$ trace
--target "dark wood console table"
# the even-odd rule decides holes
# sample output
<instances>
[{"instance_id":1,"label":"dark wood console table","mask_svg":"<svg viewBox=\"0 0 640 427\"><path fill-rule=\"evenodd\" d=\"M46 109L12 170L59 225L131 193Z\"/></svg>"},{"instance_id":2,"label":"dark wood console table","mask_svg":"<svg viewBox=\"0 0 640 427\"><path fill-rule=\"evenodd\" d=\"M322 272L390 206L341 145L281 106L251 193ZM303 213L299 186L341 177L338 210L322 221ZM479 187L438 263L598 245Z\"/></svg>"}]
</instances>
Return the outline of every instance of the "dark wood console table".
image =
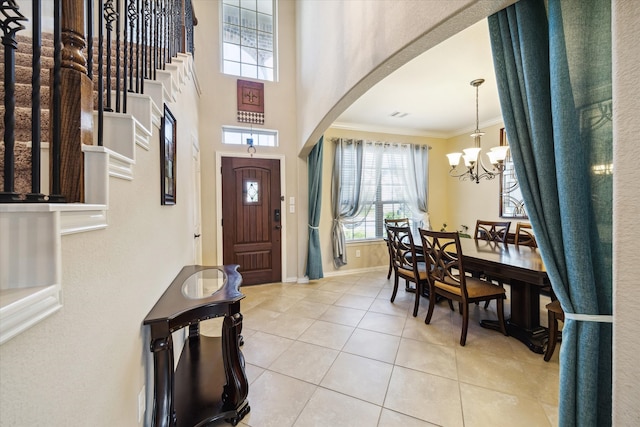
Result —
<instances>
[{"instance_id":1,"label":"dark wood console table","mask_svg":"<svg viewBox=\"0 0 640 427\"><path fill-rule=\"evenodd\" d=\"M154 359L154 397L152 426L157 427L197 427L222 418L235 426L250 410L247 399L248 383L244 368L244 360L239 347L239 338L242 326L242 316L240 312L240 300L245 297L238 289L242 280L236 265L216 266L203 266L193 265L183 267L179 273L145 318L143 323L150 326L151 338L150 350ZM221 338L202 336L199 332L199 321L224 316ZM175 371L174 364L172 333L185 327L189 327L189 333Z\"/></svg>"}]
</instances>

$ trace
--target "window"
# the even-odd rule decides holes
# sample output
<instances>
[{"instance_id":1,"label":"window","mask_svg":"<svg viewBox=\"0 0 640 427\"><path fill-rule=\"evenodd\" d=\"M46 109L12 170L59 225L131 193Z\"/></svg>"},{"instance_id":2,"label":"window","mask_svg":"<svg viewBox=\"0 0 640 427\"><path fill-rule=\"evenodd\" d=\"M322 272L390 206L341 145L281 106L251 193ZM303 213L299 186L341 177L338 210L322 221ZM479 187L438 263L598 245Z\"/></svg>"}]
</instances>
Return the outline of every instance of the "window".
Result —
<instances>
[{"instance_id":1,"label":"window","mask_svg":"<svg viewBox=\"0 0 640 427\"><path fill-rule=\"evenodd\" d=\"M275 69L274 30L275 26L274 12L275 4L273 0L223 0L221 16L222 40L222 70L225 74L270 81L274 81Z\"/></svg>"},{"instance_id":2,"label":"window","mask_svg":"<svg viewBox=\"0 0 640 427\"><path fill-rule=\"evenodd\" d=\"M372 202L366 203L362 210L352 218L344 221L345 241L369 239L379 239L385 237L384 219L405 218L412 218L413 216L406 200L405 180L403 166L406 160L401 151L393 149L383 149L368 152L364 155L361 187L364 193L370 193L370 197L365 194L364 198ZM354 188L353 183L356 178L356 156L355 151L346 151L342 160L341 180L347 184L342 188ZM419 225L410 220L412 227ZM344 198L351 197L345 193Z\"/></svg>"},{"instance_id":3,"label":"window","mask_svg":"<svg viewBox=\"0 0 640 427\"><path fill-rule=\"evenodd\" d=\"M247 140L251 138L254 146L262 146L277 147L277 131L261 129L254 129L238 127L231 127L226 126L222 127L223 135L222 143L226 144L237 145L248 145Z\"/></svg>"}]
</instances>

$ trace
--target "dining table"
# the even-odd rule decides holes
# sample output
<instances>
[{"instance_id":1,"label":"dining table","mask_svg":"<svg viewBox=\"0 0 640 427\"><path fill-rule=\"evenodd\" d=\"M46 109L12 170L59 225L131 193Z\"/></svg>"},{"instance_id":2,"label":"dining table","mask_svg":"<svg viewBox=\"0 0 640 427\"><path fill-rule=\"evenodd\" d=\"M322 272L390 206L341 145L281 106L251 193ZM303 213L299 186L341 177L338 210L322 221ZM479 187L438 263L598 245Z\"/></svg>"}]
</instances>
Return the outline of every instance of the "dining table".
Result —
<instances>
[{"instance_id":1,"label":"dining table","mask_svg":"<svg viewBox=\"0 0 640 427\"><path fill-rule=\"evenodd\" d=\"M540 354L544 353L544 347L548 339L548 330L540 325L540 291L549 286L549 279L538 248L512 244L487 241L470 238L460 238L464 267L465 271L481 272L488 277L499 279L510 285L510 300L511 312L507 322L507 333L527 345L531 351ZM481 320L481 326L492 329L500 330L497 320Z\"/></svg>"}]
</instances>

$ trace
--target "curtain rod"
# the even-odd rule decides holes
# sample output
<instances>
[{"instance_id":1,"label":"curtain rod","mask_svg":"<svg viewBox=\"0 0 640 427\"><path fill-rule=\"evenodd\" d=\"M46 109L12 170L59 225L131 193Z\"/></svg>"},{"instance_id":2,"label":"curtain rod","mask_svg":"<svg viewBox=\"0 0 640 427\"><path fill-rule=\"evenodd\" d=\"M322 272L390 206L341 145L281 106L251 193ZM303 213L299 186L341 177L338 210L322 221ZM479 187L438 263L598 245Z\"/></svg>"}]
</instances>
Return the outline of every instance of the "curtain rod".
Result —
<instances>
[{"instance_id":1,"label":"curtain rod","mask_svg":"<svg viewBox=\"0 0 640 427\"><path fill-rule=\"evenodd\" d=\"M427 149L431 150L432 148L430 145L407 143L390 142L384 141L379 141L363 140L351 138L343 138L333 137L330 142L337 143L343 140L349 144L354 143L377 144L382 144L385 146L407 146L412 145L421 147L423 149Z\"/></svg>"}]
</instances>

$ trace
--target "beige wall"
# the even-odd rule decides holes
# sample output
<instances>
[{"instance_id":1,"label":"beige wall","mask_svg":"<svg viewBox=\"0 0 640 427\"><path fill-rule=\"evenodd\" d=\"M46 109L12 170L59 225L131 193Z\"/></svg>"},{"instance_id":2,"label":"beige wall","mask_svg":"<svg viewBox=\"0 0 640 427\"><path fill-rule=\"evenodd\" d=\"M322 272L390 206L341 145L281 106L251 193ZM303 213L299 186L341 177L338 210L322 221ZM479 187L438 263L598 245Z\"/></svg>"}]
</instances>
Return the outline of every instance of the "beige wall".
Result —
<instances>
[{"instance_id":1,"label":"beige wall","mask_svg":"<svg viewBox=\"0 0 640 427\"><path fill-rule=\"evenodd\" d=\"M478 183L467 181L461 181L456 178L449 177L445 182L448 197L443 201L448 204L447 231L461 230L463 224L467 226L472 233L477 219L496 221L501 220L499 216L499 179L487 180L482 180ZM503 124L480 128L485 134L481 143L484 153L492 147L499 145L499 131ZM447 140L447 152L460 152L465 148L473 146L473 139L469 136L472 131ZM432 223L434 228L442 226L442 223ZM440 161L448 165L447 159L443 157ZM485 156L485 164L489 165L488 160ZM516 229L514 221L512 231Z\"/></svg>"}]
</instances>

